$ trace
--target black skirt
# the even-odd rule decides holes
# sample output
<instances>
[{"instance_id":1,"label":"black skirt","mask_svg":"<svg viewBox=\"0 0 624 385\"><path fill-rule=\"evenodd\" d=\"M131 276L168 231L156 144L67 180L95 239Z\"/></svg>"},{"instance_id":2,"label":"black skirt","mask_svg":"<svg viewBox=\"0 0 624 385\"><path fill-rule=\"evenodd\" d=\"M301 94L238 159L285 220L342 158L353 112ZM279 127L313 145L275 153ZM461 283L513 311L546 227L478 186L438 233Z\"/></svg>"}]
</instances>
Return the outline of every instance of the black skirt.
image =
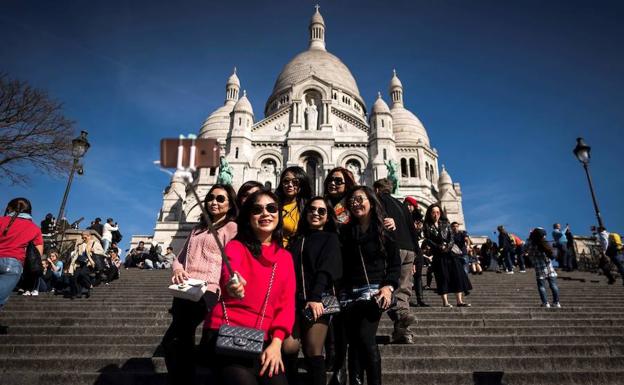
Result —
<instances>
[{"instance_id":1,"label":"black skirt","mask_svg":"<svg viewBox=\"0 0 624 385\"><path fill-rule=\"evenodd\" d=\"M464 261L462 257L455 257L448 254L442 254L440 255L434 255L433 261L432 261L436 283L436 292L440 295L451 293L458 293L462 292L466 293L473 289L468 277L464 269Z\"/></svg>"}]
</instances>

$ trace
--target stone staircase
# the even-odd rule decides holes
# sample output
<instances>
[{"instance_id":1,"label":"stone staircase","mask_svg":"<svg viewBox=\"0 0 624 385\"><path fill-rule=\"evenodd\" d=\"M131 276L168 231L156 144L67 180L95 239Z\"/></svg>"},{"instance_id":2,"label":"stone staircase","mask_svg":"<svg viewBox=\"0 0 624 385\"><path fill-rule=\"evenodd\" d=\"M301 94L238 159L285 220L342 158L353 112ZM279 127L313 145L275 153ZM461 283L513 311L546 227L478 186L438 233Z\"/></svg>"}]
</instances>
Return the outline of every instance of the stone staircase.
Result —
<instances>
[{"instance_id":1,"label":"stone staircase","mask_svg":"<svg viewBox=\"0 0 624 385\"><path fill-rule=\"evenodd\" d=\"M414 345L385 345L392 330L391 322L384 315L379 331L383 361L384 384L510 384L624 384L624 291L619 280L614 286L607 285L604 279L587 273L559 273L562 309L541 309L533 273L506 275L488 272L471 278L475 289L467 299L472 308L441 308L439 297L426 290L426 301L435 307L411 308L418 321L412 328L416 337ZM8 326L8 333L0 336L0 383L4 385L23 384L164 384L166 368L158 344L170 321L168 310L171 300L166 288L169 271L123 270L121 279L110 285L95 288L90 299L71 300L45 293L37 297L12 297L0 315L0 325Z\"/></svg>"}]
</instances>

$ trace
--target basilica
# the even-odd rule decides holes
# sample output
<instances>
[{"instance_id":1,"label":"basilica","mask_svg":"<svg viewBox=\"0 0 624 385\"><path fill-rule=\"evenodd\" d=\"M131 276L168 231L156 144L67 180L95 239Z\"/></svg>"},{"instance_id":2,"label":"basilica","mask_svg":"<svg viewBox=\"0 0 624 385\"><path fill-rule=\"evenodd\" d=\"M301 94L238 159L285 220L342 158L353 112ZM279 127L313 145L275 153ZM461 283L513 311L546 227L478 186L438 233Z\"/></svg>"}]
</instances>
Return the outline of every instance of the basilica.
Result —
<instances>
[{"instance_id":1,"label":"basilica","mask_svg":"<svg viewBox=\"0 0 624 385\"><path fill-rule=\"evenodd\" d=\"M297 55L285 65L277 77L272 93L266 102L262 120L255 114L247 94L241 90L241 81L235 68L226 83L224 104L209 115L199 130L199 137L217 139L223 155L233 170L233 184L236 189L246 180L257 180L269 188L276 188L280 173L286 167L297 165L305 169L317 194L322 194L323 179L333 167L342 166L352 171L360 183L370 185L377 179L387 177L389 168L394 167L399 181L398 196L415 196L423 212L431 203L440 202L450 220L459 222L465 228L462 204L462 195L459 183L454 183L444 167L439 168L437 150L432 147L426 130L421 122L403 103L404 88L396 71L392 71L388 89L388 104L380 92L369 110L348 67L336 56L326 50L325 22L317 7L310 21L308 48ZM132 241L150 240L179 249L192 226L198 221L200 210L179 176L174 175L169 186L165 190L153 237L137 236ZM218 169L199 169L194 182L201 197L217 179Z\"/></svg>"}]
</instances>

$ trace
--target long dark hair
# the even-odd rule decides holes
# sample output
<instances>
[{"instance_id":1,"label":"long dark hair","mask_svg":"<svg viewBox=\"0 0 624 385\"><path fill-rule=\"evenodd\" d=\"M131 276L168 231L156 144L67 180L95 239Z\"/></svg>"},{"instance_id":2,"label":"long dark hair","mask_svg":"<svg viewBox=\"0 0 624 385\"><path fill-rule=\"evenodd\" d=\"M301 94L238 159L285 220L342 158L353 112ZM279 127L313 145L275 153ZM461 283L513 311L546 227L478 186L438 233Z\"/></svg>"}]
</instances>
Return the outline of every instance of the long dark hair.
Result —
<instances>
[{"instance_id":1,"label":"long dark hair","mask_svg":"<svg viewBox=\"0 0 624 385\"><path fill-rule=\"evenodd\" d=\"M386 231L383 222L385 215L382 205L376 195L370 187L366 186L357 186L347 192L346 200L351 216L351 224L356 225L358 221L358 218L354 216L351 210L350 200L357 191L363 191L367 197L370 204L370 226L376 231L379 241L379 243L383 250L384 239Z\"/></svg>"},{"instance_id":2,"label":"long dark hair","mask_svg":"<svg viewBox=\"0 0 624 385\"><path fill-rule=\"evenodd\" d=\"M302 211L306 201L310 199L312 194L311 184L309 178L303 169L298 166L292 166L283 170L279 179L279 186L276 187L275 193L278 198L281 205L283 205L287 199L283 190L282 182L288 172L292 173L299 183L299 190L295 198L299 211Z\"/></svg>"},{"instance_id":3,"label":"long dark hair","mask_svg":"<svg viewBox=\"0 0 624 385\"><path fill-rule=\"evenodd\" d=\"M425 224L433 225L435 222L432 217L432 212L433 208L437 207L440 211L440 217L439 222L448 222L443 210L439 203L435 203L428 206L425 216L424 221Z\"/></svg>"},{"instance_id":4,"label":"long dark hair","mask_svg":"<svg viewBox=\"0 0 624 385\"><path fill-rule=\"evenodd\" d=\"M357 185L353 173L349 170L343 167L336 167L330 170L325 179L323 185L324 185L324 189L323 193L325 198L331 199L328 193L328 187L330 183L329 180L333 173L337 172L341 173L345 182L345 195L353 188Z\"/></svg>"},{"instance_id":5,"label":"long dark hair","mask_svg":"<svg viewBox=\"0 0 624 385\"><path fill-rule=\"evenodd\" d=\"M313 202L320 200L324 202L326 206L327 210L327 221L323 228L323 231L337 233L337 221L335 213L333 209L329 203L326 199L320 196L315 196L308 201L305 205L301 215L299 221L297 228L297 235L304 235L304 236L310 232L310 228L309 224L307 220L307 215Z\"/></svg>"},{"instance_id":6,"label":"long dark hair","mask_svg":"<svg viewBox=\"0 0 624 385\"><path fill-rule=\"evenodd\" d=\"M236 201L236 194L234 190L230 185L220 184L214 184L207 193L205 198L203 202L204 208L208 211L208 203L207 199L210 194L216 189L221 189L225 191L228 199L229 204L229 208L223 221L221 221L217 224L215 224L215 229L219 229L231 221L236 221L238 214L238 207ZM202 214L200 221L199 228L203 229L207 229L207 224ZM210 219L213 220L213 216L208 212Z\"/></svg>"},{"instance_id":7,"label":"long dark hair","mask_svg":"<svg viewBox=\"0 0 624 385\"><path fill-rule=\"evenodd\" d=\"M247 192L253 188L258 188L261 190L265 190L265 188L263 184L257 181L253 180L249 181L247 181L242 184L237 193L236 200L237 205L239 208L242 207L244 198L247 198Z\"/></svg>"},{"instance_id":8,"label":"long dark hair","mask_svg":"<svg viewBox=\"0 0 624 385\"><path fill-rule=\"evenodd\" d=\"M282 233L283 221L281 211L281 205L277 196L272 192L264 190L260 190L249 196L241 208L237 221L238 229L236 237L234 238L244 244L250 251L253 256L257 258L261 256L261 242L257 238L252 228L250 219L253 206L255 205L260 197L266 196L272 199L278 206L278 223L272 234L272 242L276 243L278 247L282 247L283 231Z\"/></svg>"},{"instance_id":9,"label":"long dark hair","mask_svg":"<svg viewBox=\"0 0 624 385\"><path fill-rule=\"evenodd\" d=\"M9 213L13 213L13 214L7 226L4 230L2 234L5 237L8 231L13 224L18 215L23 213L31 215L32 213L32 207L30 202L27 198L19 197L10 201L6 207L4 215L8 215Z\"/></svg>"}]
</instances>

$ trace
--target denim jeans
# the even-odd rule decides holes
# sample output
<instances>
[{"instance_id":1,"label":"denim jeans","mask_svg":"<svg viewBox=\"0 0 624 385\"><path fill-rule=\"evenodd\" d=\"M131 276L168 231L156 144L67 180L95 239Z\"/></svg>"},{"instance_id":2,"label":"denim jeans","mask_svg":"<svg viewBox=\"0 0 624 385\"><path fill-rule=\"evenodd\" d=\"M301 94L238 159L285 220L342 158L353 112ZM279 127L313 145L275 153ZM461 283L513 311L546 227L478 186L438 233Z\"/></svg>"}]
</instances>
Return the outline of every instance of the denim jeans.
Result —
<instances>
[{"instance_id":1,"label":"denim jeans","mask_svg":"<svg viewBox=\"0 0 624 385\"><path fill-rule=\"evenodd\" d=\"M7 257L0 257L0 307L5 304L12 291L17 284L21 276L23 269L21 262L15 258Z\"/></svg>"},{"instance_id":2,"label":"denim jeans","mask_svg":"<svg viewBox=\"0 0 624 385\"><path fill-rule=\"evenodd\" d=\"M612 262L616 267L623 281L624 281L624 255L620 254L610 258Z\"/></svg>"},{"instance_id":3,"label":"denim jeans","mask_svg":"<svg viewBox=\"0 0 624 385\"><path fill-rule=\"evenodd\" d=\"M556 277L548 277L543 279L537 279L537 284L540 297L543 304L548 303L548 299L545 285L544 281L548 281L553 297L553 303L559 303L559 289L557 285L557 281Z\"/></svg>"},{"instance_id":4,"label":"denim jeans","mask_svg":"<svg viewBox=\"0 0 624 385\"><path fill-rule=\"evenodd\" d=\"M105 253L107 252L109 247L110 247L111 241L107 239L101 239L101 243L104 251Z\"/></svg>"}]
</instances>

